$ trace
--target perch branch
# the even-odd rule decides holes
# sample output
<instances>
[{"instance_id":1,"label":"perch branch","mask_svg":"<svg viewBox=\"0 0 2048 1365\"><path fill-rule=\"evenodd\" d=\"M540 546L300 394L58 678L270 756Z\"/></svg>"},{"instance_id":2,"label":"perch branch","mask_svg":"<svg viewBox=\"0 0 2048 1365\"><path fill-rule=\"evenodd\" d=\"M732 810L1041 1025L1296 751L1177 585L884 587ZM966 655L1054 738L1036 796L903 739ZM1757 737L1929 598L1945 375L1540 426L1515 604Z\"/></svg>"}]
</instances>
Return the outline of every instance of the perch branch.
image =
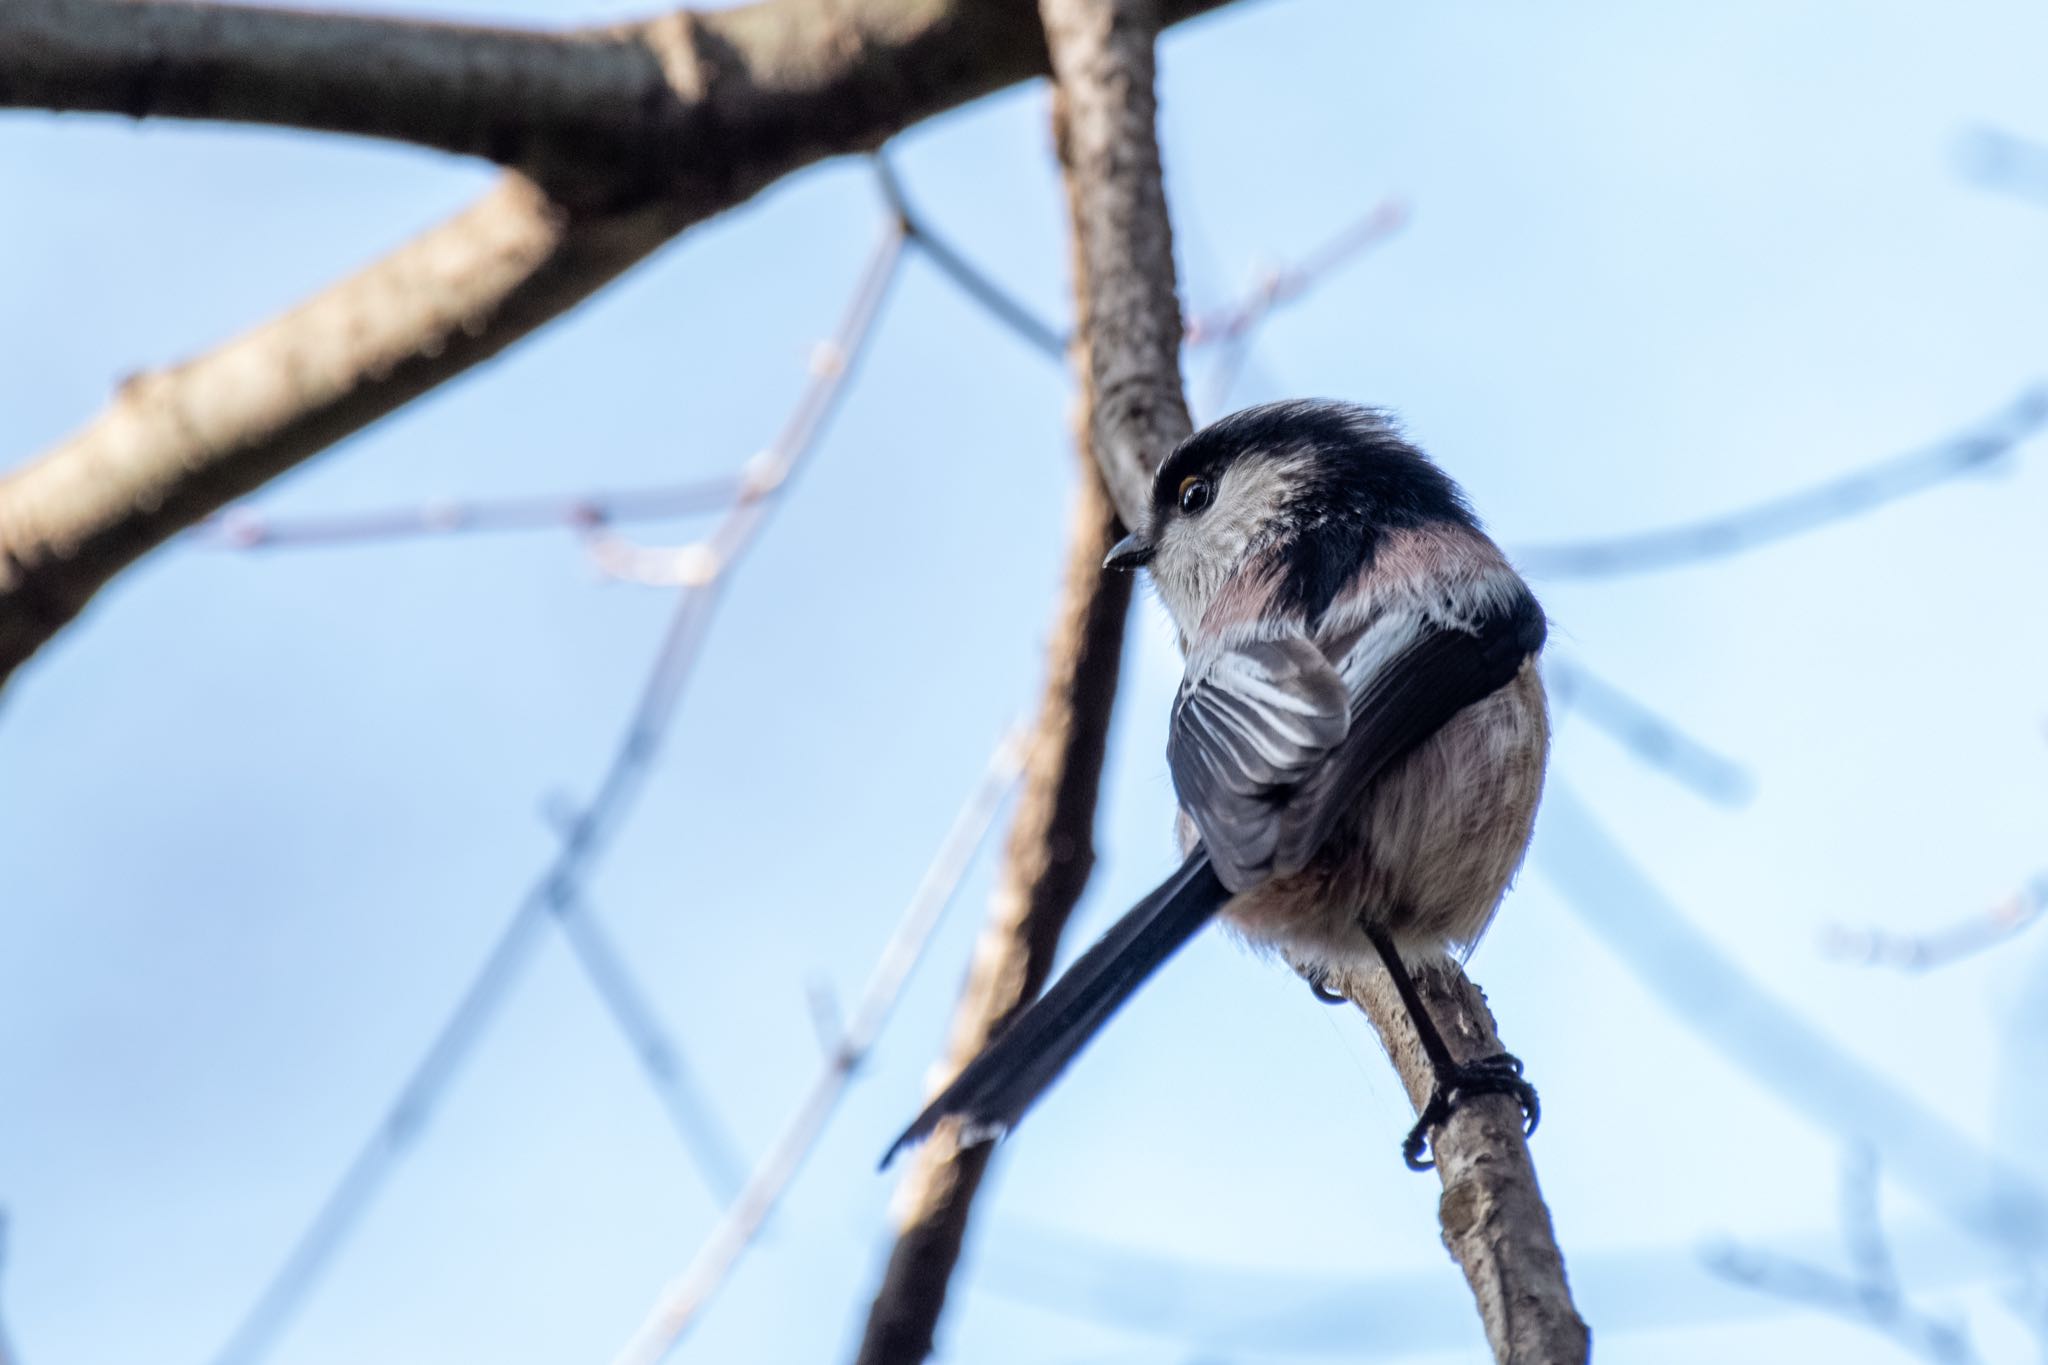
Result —
<instances>
[{"instance_id":1,"label":"perch branch","mask_svg":"<svg viewBox=\"0 0 2048 1365\"><path fill-rule=\"evenodd\" d=\"M1086 340L1093 450L1128 520L1142 513L1152 468L1190 429L1178 363L1182 327L1155 126L1153 51L1159 10L1142 0L1040 0L1061 104L1059 145L1066 171L1079 266L1081 334ZM1586 1359L1590 1338L1573 1307L1547 1209L1542 1201L1514 1105L1502 1097L1465 1107L1437 1137L1443 1194L1440 1211L1445 1241L1465 1270L1498 1360L1561 1365ZM1434 1075L1385 972L1359 973L1339 984L1376 1026L1418 1109L1429 1096ZM1424 999L1448 1041L1471 1057L1500 1048L1483 997L1455 966L1420 974Z\"/></svg>"}]
</instances>

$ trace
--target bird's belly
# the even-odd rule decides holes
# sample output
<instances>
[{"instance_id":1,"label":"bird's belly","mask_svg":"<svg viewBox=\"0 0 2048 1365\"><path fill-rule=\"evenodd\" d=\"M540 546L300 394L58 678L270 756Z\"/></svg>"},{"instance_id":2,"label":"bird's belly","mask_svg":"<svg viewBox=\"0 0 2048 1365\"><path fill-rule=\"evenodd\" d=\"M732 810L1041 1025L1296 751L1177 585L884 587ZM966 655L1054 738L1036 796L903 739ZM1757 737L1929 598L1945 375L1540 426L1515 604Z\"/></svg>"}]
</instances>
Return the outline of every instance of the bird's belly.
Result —
<instances>
[{"instance_id":1,"label":"bird's belly","mask_svg":"<svg viewBox=\"0 0 2048 1365\"><path fill-rule=\"evenodd\" d=\"M1386 928L1406 952L1439 952L1469 945L1482 934L1523 858L1542 785L1549 733L1542 684L1531 659L1507 686L1458 713L1447 725L1371 786L1352 818L1342 822L1312 862L1299 873L1275 879L1233 898L1223 915L1247 938L1280 951L1298 965L1343 964L1373 953L1359 927L1361 918Z\"/></svg>"}]
</instances>

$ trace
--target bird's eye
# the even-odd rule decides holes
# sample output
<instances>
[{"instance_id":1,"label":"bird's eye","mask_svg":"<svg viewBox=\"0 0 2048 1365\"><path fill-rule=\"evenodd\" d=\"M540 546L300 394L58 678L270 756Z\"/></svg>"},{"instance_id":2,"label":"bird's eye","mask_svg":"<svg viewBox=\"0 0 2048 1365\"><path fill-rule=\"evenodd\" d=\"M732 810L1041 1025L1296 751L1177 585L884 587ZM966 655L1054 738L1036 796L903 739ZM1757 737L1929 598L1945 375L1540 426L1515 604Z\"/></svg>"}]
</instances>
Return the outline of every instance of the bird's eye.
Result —
<instances>
[{"instance_id":1,"label":"bird's eye","mask_svg":"<svg viewBox=\"0 0 2048 1365\"><path fill-rule=\"evenodd\" d=\"M1180 510L1184 514L1192 515L1207 507L1212 499L1212 486L1207 479L1197 476L1190 476L1183 479L1179 487L1178 497Z\"/></svg>"}]
</instances>

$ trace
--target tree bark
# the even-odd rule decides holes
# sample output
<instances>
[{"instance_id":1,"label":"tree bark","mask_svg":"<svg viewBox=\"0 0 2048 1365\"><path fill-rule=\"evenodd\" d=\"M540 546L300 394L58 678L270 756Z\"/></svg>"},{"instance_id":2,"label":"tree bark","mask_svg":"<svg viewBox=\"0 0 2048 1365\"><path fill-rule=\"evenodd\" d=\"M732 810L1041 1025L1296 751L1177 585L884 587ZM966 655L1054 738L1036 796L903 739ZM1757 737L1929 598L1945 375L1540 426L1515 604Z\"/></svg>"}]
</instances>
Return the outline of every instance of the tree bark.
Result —
<instances>
[{"instance_id":1,"label":"tree bark","mask_svg":"<svg viewBox=\"0 0 2048 1365\"><path fill-rule=\"evenodd\" d=\"M1574 1309L1562 1257L1523 1133L1521 1110L1512 1098L1495 1094L1459 1105L1450 1120L1432 1134L1431 1149L1443 1189L1438 1210L1443 1240L1469 1281L1495 1360L1503 1365L1579 1365L1590 1358L1590 1331ZM1418 1113L1430 1096L1434 1077L1418 1037L1385 969L1376 966L1321 978L1323 988L1344 994L1372 1021ZM1504 1050L1483 993L1453 961L1412 970L1416 986L1447 1045L1462 1062L1492 1055Z\"/></svg>"},{"instance_id":2,"label":"tree bark","mask_svg":"<svg viewBox=\"0 0 2048 1365\"><path fill-rule=\"evenodd\" d=\"M1156 131L1155 48L1164 13L1156 0L1040 0L1055 81L1055 134L1069 201L1091 449L1127 526L1143 525L1155 466L1192 430L1179 363L1184 329Z\"/></svg>"},{"instance_id":3,"label":"tree bark","mask_svg":"<svg viewBox=\"0 0 2048 1365\"><path fill-rule=\"evenodd\" d=\"M1095 813L1131 591L1127 576L1105 573L1100 565L1122 530L1092 464L1083 467L1058 618L1050 645L1048 675L999 886L974 954L934 1090L951 1080L1046 985L1066 923L1092 872ZM962 1150L944 1126L916 1151L897 1198L897 1237L870 1311L857 1359L861 1365L906 1365L928 1357L975 1196L994 1147L986 1143Z\"/></svg>"},{"instance_id":4,"label":"tree bark","mask_svg":"<svg viewBox=\"0 0 2048 1365\"><path fill-rule=\"evenodd\" d=\"M0 684L68 623L117 572L182 528L492 355L584 299L684 229L744 201L776 179L829 156L871 149L901 128L1048 69L1042 34L1024 0L777 0L701 15L681 11L641 25L547 35L203 4L117 0L12 0L0 5L0 104L255 121L393 137L499 159L516 168L474 207L298 307L200 358L128 381L95 422L0 480ZM1174 19L1201 13L1224 0L1173 0Z\"/></svg>"}]
</instances>

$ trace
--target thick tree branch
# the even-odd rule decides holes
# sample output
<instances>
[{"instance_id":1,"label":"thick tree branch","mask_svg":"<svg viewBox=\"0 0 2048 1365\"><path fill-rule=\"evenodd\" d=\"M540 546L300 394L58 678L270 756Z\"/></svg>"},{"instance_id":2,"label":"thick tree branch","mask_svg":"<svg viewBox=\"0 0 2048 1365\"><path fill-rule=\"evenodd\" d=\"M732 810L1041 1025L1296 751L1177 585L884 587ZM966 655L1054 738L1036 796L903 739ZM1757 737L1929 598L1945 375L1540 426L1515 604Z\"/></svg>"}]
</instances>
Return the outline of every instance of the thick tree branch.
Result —
<instances>
[{"instance_id":1,"label":"thick tree branch","mask_svg":"<svg viewBox=\"0 0 2048 1365\"><path fill-rule=\"evenodd\" d=\"M331 126L392 135L402 120L416 140L498 155L523 167L471 209L288 313L196 360L129 381L98 420L42 457L0 479L0 683L66 624L113 575L181 528L481 361L575 305L685 228L741 202L777 178L828 156L871 148L907 125L1047 69L1044 43L1027 0L778 0L706 15L679 14L605 36L541 37L217 6L95 0L13 0L0 6L0 102L148 110ZM608 50L631 99L599 95ZM601 139L556 134L565 126L588 131L600 106L616 116ZM1215 7L1222 0L1174 0L1176 19ZM662 84L650 87L633 62L659 61Z\"/></svg>"},{"instance_id":2,"label":"thick tree branch","mask_svg":"<svg viewBox=\"0 0 2048 1365\"><path fill-rule=\"evenodd\" d=\"M1154 467L1192 430L1178 363L1185 325L1178 292L1155 126L1154 51L1162 12L1155 0L1040 0L1056 84L1056 137L1065 174L1072 223L1091 448L1126 525L1143 522Z\"/></svg>"},{"instance_id":3,"label":"thick tree branch","mask_svg":"<svg viewBox=\"0 0 2048 1365\"><path fill-rule=\"evenodd\" d=\"M518 165L533 160L541 148L586 144L618 151L630 143L651 143L686 119L688 105L663 69L662 48L684 33L660 22L556 33L174 0L15 0L0 9L0 106L258 123L386 138Z\"/></svg>"},{"instance_id":4,"label":"thick tree branch","mask_svg":"<svg viewBox=\"0 0 2048 1365\"><path fill-rule=\"evenodd\" d=\"M771 0L713 12L676 11L637 23L556 31L511 29L176 0L10 0L0 7L0 106L258 123L386 138L489 159L527 173L560 196L567 186L623 191L760 182L825 155L870 148L908 124L1045 69L1044 44L1030 0ZM1225 0L1178 0L1167 7L1176 20L1214 7Z\"/></svg>"},{"instance_id":5,"label":"thick tree branch","mask_svg":"<svg viewBox=\"0 0 2048 1365\"><path fill-rule=\"evenodd\" d=\"M1178 365L1181 323L1155 127L1153 50L1162 13L1156 0L1040 0L1061 106L1060 143L1073 215L1081 283L1081 334L1088 340L1094 451L1127 519L1141 515L1153 467L1190 428ZM1541 1199L1514 1103L1497 1097L1464 1107L1433 1141L1444 1190L1440 1211L1445 1242L1467 1272L1497 1360L1525 1365L1577 1365L1589 1352L1589 1334L1573 1309L1547 1209ZM1373 1021L1418 1110L1431 1093L1433 1072L1386 973L1375 969L1336 983ZM1484 998L1456 965L1417 974L1423 998L1447 1041L1467 1058L1501 1050Z\"/></svg>"},{"instance_id":6,"label":"thick tree branch","mask_svg":"<svg viewBox=\"0 0 2048 1365\"><path fill-rule=\"evenodd\" d=\"M936 1090L958 1073L1046 985L1061 935L1092 870L1094 820L1131 590L1128 577L1103 573L1101 563L1121 531L1094 470L1084 468L1058 617L1049 649L1048 674L1001 878L957 1008L945 1061L933 1082ZM913 1365L929 1356L952 1270L961 1250L971 1206L993 1149L988 1143L961 1150L948 1124L914 1153L898 1197L898 1235L870 1312L857 1359L860 1365Z\"/></svg>"}]
</instances>

